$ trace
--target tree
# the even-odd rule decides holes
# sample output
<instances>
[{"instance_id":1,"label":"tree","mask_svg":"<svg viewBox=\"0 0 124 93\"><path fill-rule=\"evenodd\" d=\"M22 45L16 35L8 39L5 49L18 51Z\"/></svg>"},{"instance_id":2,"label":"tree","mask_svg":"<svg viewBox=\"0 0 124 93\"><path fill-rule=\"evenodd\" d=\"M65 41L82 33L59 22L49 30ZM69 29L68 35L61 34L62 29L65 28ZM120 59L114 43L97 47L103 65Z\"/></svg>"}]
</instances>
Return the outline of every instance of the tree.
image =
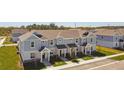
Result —
<instances>
[{"instance_id":1,"label":"tree","mask_svg":"<svg viewBox=\"0 0 124 93\"><path fill-rule=\"evenodd\" d=\"M23 25L19 28L24 29L25 29L25 26Z\"/></svg>"}]
</instances>

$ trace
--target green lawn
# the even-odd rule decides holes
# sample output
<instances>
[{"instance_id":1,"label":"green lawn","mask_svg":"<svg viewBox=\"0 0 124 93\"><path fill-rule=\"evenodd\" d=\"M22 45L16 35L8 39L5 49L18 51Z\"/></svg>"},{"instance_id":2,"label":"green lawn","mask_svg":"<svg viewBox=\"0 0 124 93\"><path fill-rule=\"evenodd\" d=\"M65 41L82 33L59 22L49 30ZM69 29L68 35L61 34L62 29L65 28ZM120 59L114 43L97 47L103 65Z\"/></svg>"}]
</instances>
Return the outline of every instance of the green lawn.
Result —
<instances>
[{"instance_id":1,"label":"green lawn","mask_svg":"<svg viewBox=\"0 0 124 93\"><path fill-rule=\"evenodd\" d=\"M121 61L119 60L124 60L124 55L120 55L122 56L118 56L110 58L111 59Z\"/></svg>"},{"instance_id":2,"label":"green lawn","mask_svg":"<svg viewBox=\"0 0 124 93\"><path fill-rule=\"evenodd\" d=\"M55 61L55 63L53 65L54 67L63 65L68 64L63 61Z\"/></svg>"},{"instance_id":3,"label":"green lawn","mask_svg":"<svg viewBox=\"0 0 124 93\"><path fill-rule=\"evenodd\" d=\"M97 53L94 55L98 56L102 55L100 56L106 56L116 54L124 52L123 51L115 49L105 47L99 46L96 47Z\"/></svg>"},{"instance_id":4,"label":"green lawn","mask_svg":"<svg viewBox=\"0 0 124 93\"><path fill-rule=\"evenodd\" d=\"M97 57L101 57L106 56L106 53L102 52L100 52L96 51L92 53L92 56Z\"/></svg>"},{"instance_id":5,"label":"green lawn","mask_svg":"<svg viewBox=\"0 0 124 93\"><path fill-rule=\"evenodd\" d=\"M11 37L9 36L7 36L7 37L3 44L13 44L15 43L11 41Z\"/></svg>"},{"instance_id":6,"label":"green lawn","mask_svg":"<svg viewBox=\"0 0 124 93\"><path fill-rule=\"evenodd\" d=\"M13 70L22 69L19 63L20 61L19 57L16 51L17 51L16 48L17 47L11 47L13 46L9 47L1 47L0 50L0 69L3 70Z\"/></svg>"}]
</instances>

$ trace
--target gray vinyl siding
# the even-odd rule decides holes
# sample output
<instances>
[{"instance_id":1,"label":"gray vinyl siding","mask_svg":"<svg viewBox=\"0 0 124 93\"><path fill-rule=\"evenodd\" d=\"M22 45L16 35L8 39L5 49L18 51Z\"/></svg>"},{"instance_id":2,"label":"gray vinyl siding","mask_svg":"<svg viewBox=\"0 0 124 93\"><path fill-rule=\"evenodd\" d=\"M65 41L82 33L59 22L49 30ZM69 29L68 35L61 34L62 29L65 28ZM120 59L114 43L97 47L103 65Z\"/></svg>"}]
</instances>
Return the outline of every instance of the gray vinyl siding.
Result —
<instances>
[{"instance_id":1,"label":"gray vinyl siding","mask_svg":"<svg viewBox=\"0 0 124 93\"><path fill-rule=\"evenodd\" d=\"M32 35L32 36L22 43L24 43L23 46L24 44L23 48L24 46L24 51L32 51L39 50L41 47L41 40L36 37ZM31 47L31 42L34 42L34 47Z\"/></svg>"}]
</instances>

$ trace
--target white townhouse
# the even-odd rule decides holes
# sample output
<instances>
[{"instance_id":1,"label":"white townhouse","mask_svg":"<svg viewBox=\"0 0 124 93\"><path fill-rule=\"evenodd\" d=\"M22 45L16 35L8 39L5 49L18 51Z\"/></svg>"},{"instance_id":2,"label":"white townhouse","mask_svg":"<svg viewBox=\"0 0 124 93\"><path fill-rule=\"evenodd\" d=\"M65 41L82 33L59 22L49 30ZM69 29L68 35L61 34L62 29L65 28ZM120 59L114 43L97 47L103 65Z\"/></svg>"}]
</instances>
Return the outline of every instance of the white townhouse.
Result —
<instances>
[{"instance_id":1,"label":"white townhouse","mask_svg":"<svg viewBox=\"0 0 124 93\"><path fill-rule=\"evenodd\" d=\"M96 33L97 39L97 43L95 44L102 46L113 48L119 48L124 49L124 29L97 29L95 35Z\"/></svg>"},{"instance_id":2,"label":"white townhouse","mask_svg":"<svg viewBox=\"0 0 124 93\"><path fill-rule=\"evenodd\" d=\"M81 52L87 55L93 53L91 52L96 51L96 37L94 33L86 31L87 30L76 30L72 29L74 30L34 30L23 35L19 37L18 45L19 49L19 51L23 60L23 62L31 60L40 60L42 62L49 62L50 60L50 56L56 55L60 57L66 57L66 56L68 53L71 57L72 55L76 56L78 52Z\"/></svg>"}]
</instances>

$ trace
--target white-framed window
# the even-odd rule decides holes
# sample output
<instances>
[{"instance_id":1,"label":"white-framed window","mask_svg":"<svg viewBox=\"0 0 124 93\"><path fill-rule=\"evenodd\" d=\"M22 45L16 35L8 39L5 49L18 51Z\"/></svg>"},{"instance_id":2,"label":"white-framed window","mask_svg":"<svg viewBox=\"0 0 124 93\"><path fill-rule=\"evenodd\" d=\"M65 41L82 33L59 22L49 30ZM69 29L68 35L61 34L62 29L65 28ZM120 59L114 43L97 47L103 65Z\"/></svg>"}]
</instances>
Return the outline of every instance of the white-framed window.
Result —
<instances>
[{"instance_id":1,"label":"white-framed window","mask_svg":"<svg viewBox=\"0 0 124 93\"><path fill-rule=\"evenodd\" d=\"M30 47L34 47L34 43L33 40L30 44Z\"/></svg>"},{"instance_id":2,"label":"white-framed window","mask_svg":"<svg viewBox=\"0 0 124 93\"><path fill-rule=\"evenodd\" d=\"M78 43L78 39L76 39L76 43Z\"/></svg>"},{"instance_id":3,"label":"white-framed window","mask_svg":"<svg viewBox=\"0 0 124 93\"><path fill-rule=\"evenodd\" d=\"M35 58L35 53L31 53L30 56L30 58Z\"/></svg>"},{"instance_id":4,"label":"white-framed window","mask_svg":"<svg viewBox=\"0 0 124 93\"><path fill-rule=\"evenodd\" d=\"M50 44L53 45L53 40L52 41L51 39Z\"/></svg>"},{"instance_id":5,"label":"white-framed window","mask_svg":"<svg viewBox=\"0 0 124 93\"><path fill-rule=\"evenodd\" d=\"M93 38L91 38L91 42L93 42Z\"/></svg>"}]
</instances>

